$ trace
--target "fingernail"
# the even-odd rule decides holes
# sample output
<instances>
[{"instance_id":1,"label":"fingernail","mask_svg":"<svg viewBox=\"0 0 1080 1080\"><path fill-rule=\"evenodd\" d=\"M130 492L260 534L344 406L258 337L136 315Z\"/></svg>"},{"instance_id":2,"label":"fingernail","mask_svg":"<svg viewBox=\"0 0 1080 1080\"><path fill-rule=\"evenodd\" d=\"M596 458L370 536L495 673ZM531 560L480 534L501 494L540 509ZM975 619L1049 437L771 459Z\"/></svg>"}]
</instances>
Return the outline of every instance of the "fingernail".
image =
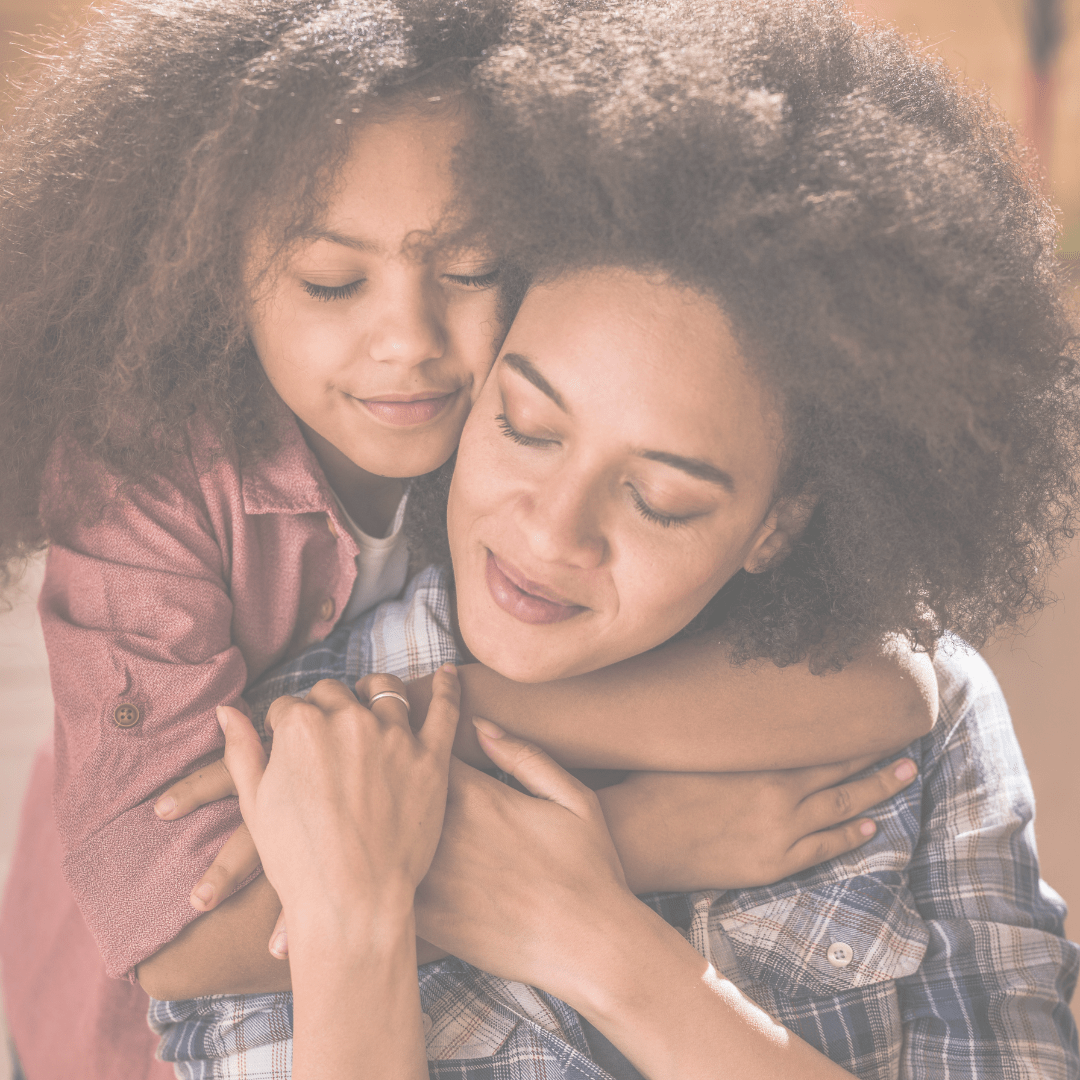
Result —
<instances>
[{"instance_id":1,"label":"fingernail","mask_svg":"<svg viewBox=\"0 0 1080 1080\"><path fill-rule=\"evenodd\" d=\"M894 774L896 778L902 781L910 780L916 773L916 767L914 763L908 759L899 763L895 769Z\"/></svg>"},{"instance_id":2,"label":"fingernail","mask_svg":"<svg viewBox=\"0 0 1080 1080\"><path fill-rule=\"evenodd\" d=\"M270 950L272 954L279 958L285 958L288 953L287 931L281 931L274 939Z\"/></svg>"},{"instance_id":3,"label":"fingernail","mask_svg":"<svg viewBox=\"0 0 1080 1080\"><path fill-rule=\"evenodd\" d=\"M224 733L226 731L228 722L228 716L223 707L219 706L215 710L219 725Z\"/></svg>"},{"instance_id":4,"label":"fingernail","mask_svg":"<svg viewBox=\"0 0 1080 1080\"><path fill-rule=\"evenodd\" d=\"M175 810L177 804L175 798L170 796L163 798L156 803L154 807L155 812L158 816L163 817L167 816Z\"/></svg>"},{"instance_id":5,"label":"fingernail","mask_svg":"<svg viewBox=\"0 0 1080 1080\"><path fill-rule=\"evenodd\" d=\"M862 835L868 837L872 836L876 830L876 826L874 822L870 820L866 820L859 825L859 830Z\"/></svg>"},{"instance_id":6,"label":"fingernail","mask_svg":"<svg viewBox=\"0 0 1080 1080\"><path fill-rule=\"evenodd\" d=\"M209 884L205 883L198 886L193 890L192 899L200 901L203 905L208 904L214 899L214 888Z\"/></svg>"},{"instance_id":7,"label":"fingernail","mask_svg":"<svg viewBox=\"0 0 1080 1080\"><path fill-rule=\"evenodd\" d=\"M506 735L505 731L497 725L489 720L473 716L472 721L476 729L482 734L492 739L501 739Z\"/></svg>"}]
</instances>

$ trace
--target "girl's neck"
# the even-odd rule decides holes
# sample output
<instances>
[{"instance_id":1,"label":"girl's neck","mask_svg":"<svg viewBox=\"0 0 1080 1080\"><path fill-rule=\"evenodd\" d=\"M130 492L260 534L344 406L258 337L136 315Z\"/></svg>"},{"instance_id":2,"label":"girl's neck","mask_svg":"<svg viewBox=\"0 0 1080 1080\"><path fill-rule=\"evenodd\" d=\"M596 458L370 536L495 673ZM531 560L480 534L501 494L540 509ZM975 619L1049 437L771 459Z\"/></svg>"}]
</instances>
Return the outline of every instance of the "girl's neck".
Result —
<instances>
[{"instance_id":1,"label":"girl's neck","mask_svg":"<svg viewBox=\"0 0 1080 1080\"><path fill-rule=\"evenodd\" d=\"M406 481L400 478L379 476L366 471L354 463L336 447L298 418L298 424L308 445L316 457L331 487L347 513L363 532L374 538L381 538L387 535L399 504L405 491Z\"/></svg>"}]
</instances>

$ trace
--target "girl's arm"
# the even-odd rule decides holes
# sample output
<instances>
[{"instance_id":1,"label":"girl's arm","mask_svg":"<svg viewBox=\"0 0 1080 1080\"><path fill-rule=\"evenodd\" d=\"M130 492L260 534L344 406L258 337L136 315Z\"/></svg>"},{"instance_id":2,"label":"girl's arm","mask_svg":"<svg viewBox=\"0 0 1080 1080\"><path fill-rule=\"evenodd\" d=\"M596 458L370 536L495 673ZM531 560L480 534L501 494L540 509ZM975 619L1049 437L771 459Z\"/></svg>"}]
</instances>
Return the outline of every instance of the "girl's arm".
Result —
<instances>
[{"instance_id":1,"label":"girl's arm","mask_svg":"<svg viewBox=\"0 0 1080 1080\"><path fill-rule=\"evenodd\" d=\"M634 892L732 888L770 883L859 846L874 832L873 823L859 815L904 788L915 775L914 763L903 758L858 780L847 780L865 761L763 774L704 774L638 773L597 793L627 879ZM160 999L184 999L214 993L266 993L290 988L288 962L273 957L267 947L282 906L264 877L233 893L249 872L252 858L230 841L202 881L228 900L196 921L138 969L139 980L150 995ZM180 815L204 801L222 797L234 790L227 769L200 771L171 788ZM483 840L485 821L469 814L468 799L454 798L448 813L447 828ZM440 956L424 941L419 945L421 964ZM458 784L475 772L456 773Z\"/></svg>"},{"instance_id":2,"label":"girl's arm","mask_svg":"<svg viewBox=\"0 0 1080 1080\"><path fill-rule=\"evenodd\" d=\"M719 772L793 768L867 755L885 756L931 731L937 712L937 684L929 657L911 652L906 643L891 641L851 662L842 672L814 675L804 663L780 668L768 661L733 666L727 646L711 634L681 640L597 672L545 684L517 684L476 663L461 666L462 718L487 717L519 737L539 744L565 767L690 772ZM471 723L460 724L454 755L480 767L485 762ZM420 716L429 691L426 679L408 685Z\"/></svg>"}]
</instances>

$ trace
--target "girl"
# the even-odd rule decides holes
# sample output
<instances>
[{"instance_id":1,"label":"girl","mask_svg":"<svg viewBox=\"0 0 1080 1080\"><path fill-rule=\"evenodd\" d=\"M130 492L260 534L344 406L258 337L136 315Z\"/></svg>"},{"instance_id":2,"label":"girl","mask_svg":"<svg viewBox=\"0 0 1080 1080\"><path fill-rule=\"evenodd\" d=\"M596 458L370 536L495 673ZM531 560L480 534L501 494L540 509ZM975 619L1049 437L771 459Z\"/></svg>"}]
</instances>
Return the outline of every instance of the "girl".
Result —
<instances>
[{"instance_id":1,"label":"girl","mask_svg":"<svg viewBox=\"0 0 1080 1080\"><path fill-rule=\"evenodd\" d=\"M407 573L400 543L405 481L446 461L492 361L517 294L500 258L480 242L451 181L453 153L483 127L465 91L469 72L504 32L506 9L482 0L453 6L304 0L130 1L97 16L74 53L57 57L28 91L5 150L2 203L0 423L3 564L47 543L50 557L40 604L56 705L55 752L43 750L31 780L0 932L9 1023L30 1076L139 1077L155 1070L136 988L118 981L192 922L189 890L239 821L234 809L213 806L162 833L149 801L170 780L220 750L214 705L241 702L246 685L350 616L401 590ZM732 666L729 643L703 638L665 657L666 675L647 665L578 692L581 698L539 695L522 722L579 749L583 764L610 764L593 740L620 727L630 764L666 764L648 750L660 740L680 747L676 768L750 768L835 760L856 747L883 754L929 726L925 661L868 650L840 678L816 679L805 665L744 679ZM473 689L477 704L498 716L506 682L479 674ZM644 703L655 707L627 728L625 714Z\"/></svg>"},{"instance_id":2,"label":"girl","mask_svg":"<svg viewBox=\"0 0 1080 1080\"><path fill-rule=\"evenodd\" d=\"M461 636L475 658L522 681L573 675L663 642L702 613L775 662L803 635L825 652L869 623L917 635L932 625L974 632L1003 613L1035 534L1051 535L1060 510L1042 501L1053 487L1070 498L1077 433L1075 346L1049 263L1049 213L1012 159L1008 135L935 69L888 34L860 34L843 11L819 4L613 7L572 21L531 13L476 75L491 94L490 152L472 160L478 189L508 170L510 192L532 179L528 206L488 198L488 221L530 255L535 279L463 433L447 516ZM269 774L286 807L260 794L247 806L297 933L297 1072L420 1069L422 1032L433 1076L836 1075L806 1043L861 1077L1073 1076L1080 1063L1068 1008L1079 952L1062 938L1062 905L1037 880L1030 791L1000 693L978 659L945 641L937 659L944 711L937 731L910 748L921 777L882 814L883 837L866 848L766 889L632 900L594 802L530 746L487 727L489 754L549 801L526 798L455 766L439 851L414 898L432 851L434 826L406 856L365 823L396 829L441 816L440 734L411 743L392 679L360 684L378 723L339 686L319 682L307 704L286 699L271 710L271 726L286 733ZM289 1029L281 998L155 1006L170 1055L187 1062L227 1033L250 1048L229 1060L287 1060L285 1044L247 1036ZM445 620L417 578L405 616L380 615L321 650L330 669L353 677L378 653L443 638L428 660L454 655ZM454 955L422 971L419 997L411 991L412 920L422 935ZM369 780L356 786L313 748L334 746ZM295 790L320 775L345 819L337 826L321 792ZM378 782L372 761L384 761L404 790ZM686 931L713 971L656 914ZM805 1041L784 1035L742 993Z\"/></svg>"}]
</instances>

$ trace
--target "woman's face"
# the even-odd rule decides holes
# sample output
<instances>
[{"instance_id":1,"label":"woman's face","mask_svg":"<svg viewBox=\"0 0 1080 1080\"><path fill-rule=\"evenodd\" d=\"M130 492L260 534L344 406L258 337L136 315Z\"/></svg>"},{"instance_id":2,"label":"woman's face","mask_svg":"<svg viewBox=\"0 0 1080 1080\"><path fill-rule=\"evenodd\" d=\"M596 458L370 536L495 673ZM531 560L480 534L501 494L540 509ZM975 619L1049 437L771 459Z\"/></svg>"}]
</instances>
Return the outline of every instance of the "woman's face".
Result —
<instances>
[{"instance_id":1,"label":"woman's face","mask_svg":"<svg viewBox=\"0 0 1080 1080\"><path fill-rule=\"evenodd\" d=\"M657 646L685 626L738 569L758 569L784 547L785 513L774 499L781 459L781 425L769 396L745 364L723 314L713 300L661 278L616 268L569 275L530 291L507 337L499 358L465 427L450 495L448 523L461 631L475 658L516 681L543 681L595 670Z\"/></svg>"},{"instance_id":2,"label":"woman's face","mask_svg":"<svg viewBox=\"0 0 1080 1080\"><path fill-rule=\"evenodd\" d=\"M501 336L496 268L481 250L447 254L435 244L453 194L452 153L467 133L466 119L450 108L433 114L406 109L382 122L367 123L357 132L318 229L292 247L283 266L256 286L248 318L253 342L270 382L310 435L312 431L368 473L386 477L411 477L436 469L454 452L467 414L489 370ZM248 275L256 276L269 257L266 243L254 243Z\"/></svg>"}]
</instances>

